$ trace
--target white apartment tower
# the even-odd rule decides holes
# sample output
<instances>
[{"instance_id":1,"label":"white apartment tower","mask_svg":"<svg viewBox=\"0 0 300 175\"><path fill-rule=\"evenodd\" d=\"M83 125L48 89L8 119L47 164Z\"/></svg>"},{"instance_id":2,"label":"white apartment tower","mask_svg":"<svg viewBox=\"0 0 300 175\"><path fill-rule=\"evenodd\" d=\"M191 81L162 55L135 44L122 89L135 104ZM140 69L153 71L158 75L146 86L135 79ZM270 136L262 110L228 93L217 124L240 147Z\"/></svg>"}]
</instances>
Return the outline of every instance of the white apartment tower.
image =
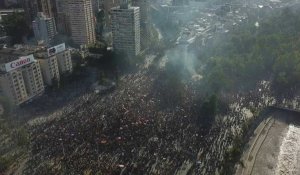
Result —
<instances>
[{"instance_id":1,"label":"white apartment tower","mask_svg":"<svg viewBox=\"0 0 300 175\"><path fill-rule=\"evenodd\" d=\"M67 0L56 0L56 16L57 31L62 34L64 34L70 36L70 28L68 8L68 4Z\"/></svg>"},{"instance_id":2,"label":"white apartment tower","mask_svg":"<svg viewBox=\"0 0 300 175\"><path fill-rule=\"evenodd\" d=\"M37 41L44 41L45 43L49 43L55 36L57 34L56 29L55 22L54 18L50 18L45 16L42 12L39 12L37 16L33 22L32 23L33 28L35 37Z\"/></svg>"},{"instance_id":3,"label":"white apartment tower","mask_svg":"<svg viewBox=\"0 0 300 175\"><path fill-rule=\"evenodd\" d=\"M47 52L43 51L35 53L35 57L36 57L40 64L41 69L45 85L53 85L53 80L60 81L60 77L65 75L69 75L73 70L70 49L66 49L65 44L66 43L63 43L58 45L47 49Z\"/></svg>"},{"instance_id":4,"label":"white apartment tower","mask_svg":"<svg viewBox=\"0 0 300 175\"><path fill-rule=\"evenodd\" d=\"M73 69L71 55L71 51L68 49L60 53L57 53L56 56L58 64L58 66L60 74L64 75L65 74L69 74L73 72Z\"/></svg>"},{"instance_id":5,"label":"white apartment tower","mask_svg":"<svg viewBox=\"0 0 300 175\"><path fill-rule=\"evenodd\" d=\"M151 25L149 20L150 20L149 16L150 10L150 0L132 0L132 5L138 7L140 7L140 16L141 34L141 45L142 49L145 49L149 47L151 34Z\"/></svg>"},{"instance_id":6,"label":"white apartment tower","mask_svg":"<svg viewBox=\"0 0 300 175\"><path fill-rule=\"evenodd\" d=\"M140 8L138 7L134 7L130 6L126 0L123 0L123 1L119 7L116 7L112 8L111 12L112 16L112 25L113 43L113 47L117 52L121 52L125 53L130 57L138 55L140 52L141 47L140 44Z\"/></svg>"},{"instance_id":7,"label":"white apartment tower","mask_svg":"<svg viewBox=\"0 0 300 175\"><path fill-rule=\"evenodd\" d=\"M82 45L86 45L93 44L96 42L95 29L95 24L92 6L92 1L90 0L71 0L69 1L68 2L68 14L70 22L71 36L75 44Z\"/></svg>"},{"instance_id":8,"label":"white apartment tower","mask_svg":"<svg viewBox=\"0 0 300 175\"><path fill-rule=\"evenodd\" d=\"M53 81L55 78L58 82L60 80L60 76L58 66L57 60L55 56L48 57L46 54L47 53L38 53L34 55L37 59L40 65L41 70L43 77L44 83L47 85L53 85Z\"/></svg>"},{"instance_id":9,"label":"white apartment tower","mask_svg":"<svg viewBox=\"0 0 300 175\"><path fill-rule=\"evenodd\" d=\"M30 100L38 96L43 94L44 90L43 80L41 72L39 63L35 59L31 52L25 52L17 50L11 49L2 49L0 52L0 96L5 96L11 104L18 105Z\"/></svg>"}]
</instances>

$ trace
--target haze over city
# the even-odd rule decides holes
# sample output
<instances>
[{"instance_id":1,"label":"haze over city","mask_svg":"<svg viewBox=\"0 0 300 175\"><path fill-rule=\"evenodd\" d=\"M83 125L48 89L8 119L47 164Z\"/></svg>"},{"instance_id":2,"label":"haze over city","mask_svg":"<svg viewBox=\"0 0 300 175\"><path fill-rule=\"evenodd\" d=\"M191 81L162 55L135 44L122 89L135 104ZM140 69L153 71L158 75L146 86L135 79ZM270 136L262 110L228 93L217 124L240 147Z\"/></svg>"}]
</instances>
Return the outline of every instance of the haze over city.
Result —
<instances>
[{"instance_id":1,"label":"haze over city","mask_svg":"<svg viewBox=\"0 0 300 175\"><path fill-rule=\"evenodd\" d=\"M0 175L164 175L271 175L300 174L300 16L300 1L295 0L82 0L0 0Z\"/></svg>"}]
</instances>

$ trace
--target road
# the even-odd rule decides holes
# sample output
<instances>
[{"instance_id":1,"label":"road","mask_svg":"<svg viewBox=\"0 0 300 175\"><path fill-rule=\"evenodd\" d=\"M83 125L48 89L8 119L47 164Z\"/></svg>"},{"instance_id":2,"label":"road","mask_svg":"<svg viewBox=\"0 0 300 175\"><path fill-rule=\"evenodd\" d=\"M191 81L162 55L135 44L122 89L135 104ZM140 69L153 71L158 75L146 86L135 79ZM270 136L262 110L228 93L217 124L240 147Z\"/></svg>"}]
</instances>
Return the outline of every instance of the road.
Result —
<instances>
[{"instance_id":1,"label":"road","mask_svg":"<svg viewBox=\"0 0 300 175\"><path fill-rule=\"evenodd\" d=\"M271 112L264 117L268 118L264 120L259 124L254 132L252 137L248 144L250 149L246 149L241 159L244 165L239 165L235 174L238 175L270 175L299 174L300 150L300 130L299 126L300 122L299 114L292 110L289 111L285 109L270 108Z\"/></svg>"},{"instance_id":2,"label":"road","mask_svg":"<svg viewBox=\"0 0 300 175\"><path fill-rule=\"evenodd\" d=\"M242 172L242 175L251 175L253 170L254 165L256 160L257 153L258 153L268 134L270 129L273 125L275 120L274 119L273 117L269 117L262 122L255 131L254 133L255 137L253 142L250 148L250 150L247 157L246 156L246 160L243 161L245 167Z\"/></svg>"}]
</instances>

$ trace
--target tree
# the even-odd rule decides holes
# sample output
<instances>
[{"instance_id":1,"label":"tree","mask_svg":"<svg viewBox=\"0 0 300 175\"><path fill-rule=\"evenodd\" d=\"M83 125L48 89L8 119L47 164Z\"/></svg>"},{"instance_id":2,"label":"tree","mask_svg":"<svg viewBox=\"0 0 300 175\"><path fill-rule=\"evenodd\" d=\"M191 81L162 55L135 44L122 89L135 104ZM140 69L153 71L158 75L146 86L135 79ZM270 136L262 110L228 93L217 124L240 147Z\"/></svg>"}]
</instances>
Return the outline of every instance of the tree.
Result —
<instances>
[{"instance_id":1,"label":"tree","mask_svg":"<svg viewBox=\"0 0 300 175\"><path fill-rule=\"evenodd\" d=\"M20 43L22 42L22 38L28 34L29 32L29 27L28 27L26 22L24 13L14 13L10 15L9 15L4 18L3 19L1 23L4 27L8 35L12 37L12 44Z\"/></svg>"},{"instance_id":2,"label":"tree","mask_svg":"<svg viewBox=\"0 0 300 175\"><path fill-rule=\"evenodd\" d=\"M107 47L105 43L98 41L94 44L89 46L89 52L98 54L102 54L102 53L106 52Z\"/></svg>"},{"instance_id":3,"label":"tree","mask_svg":"<svg viewBox=\"0 0 300 175\"><path fill-rule=\"evenodd\" d=\"M8 158L0 157L0 158L0 174L3 172L5 172L11 164L13 162L7 159Z\"/></svg>"},{"instance_id":4,"label":"tree","mask_svg":"<svg viewBox=\"0 0 300 175\"><path fill-rule=\"evenodd\" d=\"M300 82L300 52L296 51L293 52L284 54L283 54L278 57L275 61L274 65L273 66L273 70L275 75L273 84L276 89L279 93L283 94L283 92L287 92L290 90L298 88L300 85L299 80Z\"/></svg>"},{"instance_id":5,"label":"tree","mask_svg":"<svg viewBox=\"0 0 300 175\"><path fill-rule=\"evenodd\" d=\"M210 128L215 119L215 117L218 111L218 100L217 95L213 94L202 104L199 111L198 122L201 125L206 128Z\"/></svg>"}]
</instances>

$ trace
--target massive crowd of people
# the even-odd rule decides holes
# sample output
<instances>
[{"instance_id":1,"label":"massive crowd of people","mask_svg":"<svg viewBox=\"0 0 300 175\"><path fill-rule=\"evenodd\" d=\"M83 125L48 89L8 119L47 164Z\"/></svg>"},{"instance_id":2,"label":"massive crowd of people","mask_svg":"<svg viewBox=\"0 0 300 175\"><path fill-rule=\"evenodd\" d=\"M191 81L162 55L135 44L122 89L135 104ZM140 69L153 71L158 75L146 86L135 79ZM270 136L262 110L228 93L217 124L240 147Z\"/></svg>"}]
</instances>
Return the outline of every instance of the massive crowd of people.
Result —
<instances>
[{"instance_id":1,"label":"massive crowd of people","mask_svg":"<svg viewBox=\"0 0 300 175\"><path fill-rule=\"evenodd\" d=\"M195 86L185 86L185 98L181 104L172 108L161 108L160 98L153 94L153 84L158 76L153 72L140 72L126 75L121 78L118 89L108 94L97 94L88 91L53 115L49 121L31 126L31 155L25 169L25 174L82 174L87 173L98 174L175 174L183 169L198 174L213 174L221 169L225 153L232 144L234 137L249 117L242 110L250 106L258 107L273 103L271 98L267 97L269 90L267 86L261 85L254 90L246 94L223 97L227 103L236 103L225 116L218 116L219 120L209 129L200 128L197 122L197 114L192 107L198 92ZM155 85L156 90L160 92L160 87ZM263 94L265 98L261 98Z\"/></svg>"},{"instance_id":2,"label":"massive crowd of people","mask_svg":"<svg viewBox=\"0 0 300 175\"><path fill-rule=\"evenodd\" d=\"M32 127L32 133L31 138L32 145L31 149L32 158L28 164L27 171L30 175L33 169L39 174L46 170L48 174L53 170L53 174L60 172L71 174L82 174L85 170L90 171L94 174L98 172L104 174L130 174L143 174L147 173L164 174L173 174L187 160L192 160L192 162L196 162L199 145L202 136L198 129L193 116L189 116L190 112L190 108L182 106L178 106L173 109L159 110L157 106L159 99L151 97L149 94L153 80L150 76L146 76L142 73L128 75L123 78L117 91L107 95L96 95L91 93L82 96L73 110L68 110L60 113L61 117L55 118L49 122L44 123L40 125ZM42 166L40 162L49 163L49 165Z\"/></svg>"}]
</instances>

